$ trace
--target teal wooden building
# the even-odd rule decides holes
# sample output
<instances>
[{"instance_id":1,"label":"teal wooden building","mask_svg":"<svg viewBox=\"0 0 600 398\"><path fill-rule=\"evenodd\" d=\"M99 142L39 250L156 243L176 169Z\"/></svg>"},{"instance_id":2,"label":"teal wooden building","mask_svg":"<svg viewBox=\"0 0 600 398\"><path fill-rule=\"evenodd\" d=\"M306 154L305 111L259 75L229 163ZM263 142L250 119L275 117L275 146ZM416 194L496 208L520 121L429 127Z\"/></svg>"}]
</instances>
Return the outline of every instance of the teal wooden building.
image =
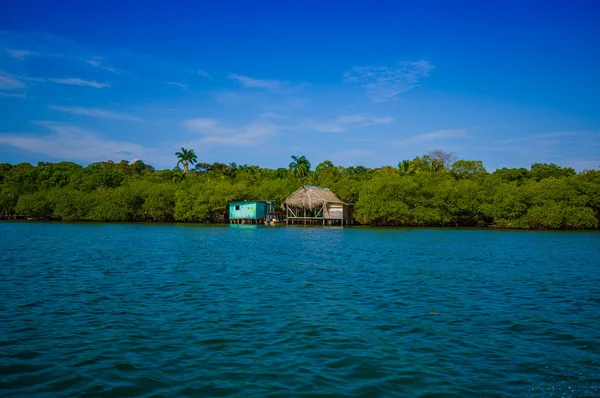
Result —
<instances>
[{"instance_id":1,"label":"teal wooden building","mask_svg":"<svg viewBox=\"0 0 600 398\"><path fill-rule=\"evenodd\" d=\"M238 201L229 203L229 222L237 224L254 224L263 223L266 217L267 213L272 212L272 203L265 201Z\"/></svg>"}]
</instances>

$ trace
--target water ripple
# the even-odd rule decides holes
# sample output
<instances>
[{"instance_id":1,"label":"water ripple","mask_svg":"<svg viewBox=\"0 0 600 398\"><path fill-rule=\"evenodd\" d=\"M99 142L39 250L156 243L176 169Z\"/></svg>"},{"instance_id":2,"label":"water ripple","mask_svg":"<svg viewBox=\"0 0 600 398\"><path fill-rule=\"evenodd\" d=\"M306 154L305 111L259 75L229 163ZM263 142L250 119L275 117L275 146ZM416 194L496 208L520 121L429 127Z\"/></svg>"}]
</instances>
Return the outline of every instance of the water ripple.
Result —
<instances>
[{"instance_id":1,"label":"water ripple","mask_svg":"<svg viewBox=\"0 0 600 398\"><path fill-rule=\"evenodd\" d=\"M218 227L176 225L19 223L0 223L0 331L0 393L4 396L154 397L159 396L231 396L414 397L522 396L591 397L600 395L600 254L600 233L412 229L270 228L243 225Z\"/></svg>"}]
</instances>

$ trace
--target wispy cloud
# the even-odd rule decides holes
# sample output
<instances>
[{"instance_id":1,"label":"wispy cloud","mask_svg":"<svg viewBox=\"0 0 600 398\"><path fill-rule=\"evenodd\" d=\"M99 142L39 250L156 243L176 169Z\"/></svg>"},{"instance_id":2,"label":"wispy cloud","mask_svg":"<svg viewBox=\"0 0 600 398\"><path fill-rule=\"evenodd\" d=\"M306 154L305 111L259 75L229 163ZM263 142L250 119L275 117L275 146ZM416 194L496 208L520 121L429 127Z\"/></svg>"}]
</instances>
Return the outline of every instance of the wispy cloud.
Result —
<instances>
[{"instance_id":1,"label":"wispy cloud","mask_svg":"<svg viewBox=\"0 0 600 398\"><path fill-rule=\"evenodd\" d=\"M80 78L51 78L39 77L19 76L7 73L1 70L0 71L0 89L16 89L25 87L24 81L31 82L48 82L60 84L84 86L99 88L103 88L110 87L110 83L85 80Z\"/></svg>"},{"instance_id":2,"label":"wispy cloud","mask_svg":"<svg viewBox=\"0 0 600 398\"><path fill-rule=\"evenodd\" d=\"M289 84L289 82L274 80L257 79L246 76L239 75L235 74L229 74L228 77L229 79L236 80L242 87L249 88L260 88L269 91L273 92L277 92L281 90L283 86Z\"/></svg>"},{"instance_id":3,"label":"wispy cloud","mask_svg":"<svg viewBox=\"0 0 600 398\"><path fill-rule=\"evenodd\" d=\"M115 68L111 66L108 66L103 63L103 58L101 57L95 57L93 58L85 61L87 63L93 67L113 73L118 74L120 74L120 71Z\"/></svg>"},{"instance_id":4,"label":"wispy cloud","mask_svg":"<svg viewBox=\"0 0 600 398\"><path fill-rule=\"evenodd\" d=\"M92 108L73 106L67 107L63 106L49 105L48 108L59 111L73 114L82 115L98 118L110 119L117 120L132 121L141 122L145 120L137 116L127 114L103 109L97 108Z\"/></svg>"},{"instance_id":5,"label":"wispy cloud","mask_svg":"<svg viewBox=\"0 0 600 398\"><path fill-rule=\"evenodd\" d=\"M263 92L239 91L216 91L211 93L212 97L218 102L228 104L252 103L256 103L259 101L266 101L268 94Z\"/></svg>"},{"instance_id":6,"label":"wispy cloud","mask_svg":"<svg viewBox=\"0 0 600 398\"><path fill-rule=\"evenodd\" d=\"M166 84L175 86L179 87L183 90L187 90L188 89L188 85L187 84L179 83L180 82L167 81Z\"/></svg>"},{"instance_id":7,"label":"wispy cloud","mask_svg":"<svg viewBox=\"0 0 600 398\"><path fill-rule=\"evenodd\" d=\"M357 114L353 115L348 115L340 116L326 123L314 125L313 129L323 132L341 132L352 129L380 124L387 124L391 123L395 120L390 117L375 117L362 114Z\"/></svg>"},{"instance_id":8,"label":"wispy cloud","mask_svg":"<svg viewBox=\"0 0 600 398\"><path fill-rule=\"evenodd\" d=\"M28 97L24 94L10 93L3 92L0 92L0 97L6 97L23 98L23 99Z\"/></svg>"},{"instance_id":9,"label":"wispy cloud","mask_svg":"<svg viewBox=\"0 0 600 398\"><path fill-rule=\"evenodd\" d=\"M295 84L289 81L278 80L256 79L251 77L235 74L228 74L229 79L237 81L243 88L251 88L262 89L272 93L289 93L308 85L305 83Z\"/></svg>"},{"instance_id":10,"label":"wispy cloud","mask_svg":"<svg viewBox=\"0 0 600 398\"><path fill-rule=\"evenodd\" d=\"M8 90L21 89L25 87L25 84L21 81L12 75L8 74L7 75L4 71L0 70L0 90Z\"/></svg>"},{"instance_id":11,"label":"wispy cloud","mask_svg":"<svg viewBox=\"0 0 600 398\"><path fill-rule=\"evenodd\" d=\"M78 161L91 162L110 159L114 159L116 154L124 151L132 154L137 158L150 158L149 150L141 145L123 141L105 139L93 132L72 126L48 122L42 122L37 123L49 129L51 133L44 135L25 135L21 133L0 133L0 144L7 145L57 159L66 159Z\"/></svg>"},{"instance_id":12,"label":"wispy cloud","mask_svg":"<svg viewBox=\"0 0 600 398\"><path fill-rule=\"evenodd\" d=\"M206 71L202 70L198 70L197 73L198 75L209 79L212 80L212 76Z\"/></svg>"},{"instance_id":13,"label":"wispy cloud","mask_svg":"<svg viewBox=\"0 0 600 398\"><path fill-rule=\"evenodd\" d=\"M84 86L98 88L104 88L111 87L109 83L93 81L84 80L79 78L48 78L44 80L51 82L60 84L71 85Z\"/></svg>"},{"instance_id":14,"label":"wispy cloud","mask_svg":"<svg viewBox=\"0 0 600 398\"><path fill-rule=\"evenodd\" d=\"M393 140L392 143L398 145L406 146L407 145L419 144L433 142L449 138L462 138L467 136L467 132L463 129L458 129L452 130L439 130L434 132L421 134L401 140Z\"/></svg>"},{"instance_id":15,"label":"wispy cloud","mask_svg":"<svg viewBox=\"0 0 600 398\"><path fill-rule=\"evenodd\" d=\"M425 60L411 62L405 62L396 67L378 66L355 66L344 74L345 81L357 83L361 84L364 89L373 102L379 103L388 101L400 94L408 91L416 87L423 78L429 76L429 73L434 67L431 63Z\"/></svg>"},{"instance_id":16,"label":"wispy cloud","mask_svg":"<svg viewBox=\"0 0 600 398\"><path fill-rule=\"evenodd\" d=\"M28 50L21 50L11 49L7 48L6 51L9 56L15 59L22 60L27 56L32 55L36 55L40 53Z\"/></svg>"},{"instance_id":17,"label":"wispy cloud","mask_svg":"<svg viewBox=\"0 0 600 398\"><path fill-rule=\"evenodd\" d=\"M573 131L568 131L564 132L557 132L545 133L526 135L521 135L517 137L510 138L497 141L494 145L505 145L530 141L546 141L550 140L553 141L557 138L580 136L589 134L591 134L587 132Z\"/></svg>"},{"instance_id":18,"label":"wispy cloud","mask_svg":"<svg viewBox=\"0 0 600 398\"><path fill-rule=\"evenodd\" d=\"M202 118L185 120L181 125L189 130L203 135L200 142L210 144L218 144L238 146L252 146L261 145L265 138L272 136L278 131L279 127L273 123L267 120L267 117L259 117L253 122L247 125L234 127L228 126L224 126L222 122L216 119Z\"/></svg>"}]
</instances>

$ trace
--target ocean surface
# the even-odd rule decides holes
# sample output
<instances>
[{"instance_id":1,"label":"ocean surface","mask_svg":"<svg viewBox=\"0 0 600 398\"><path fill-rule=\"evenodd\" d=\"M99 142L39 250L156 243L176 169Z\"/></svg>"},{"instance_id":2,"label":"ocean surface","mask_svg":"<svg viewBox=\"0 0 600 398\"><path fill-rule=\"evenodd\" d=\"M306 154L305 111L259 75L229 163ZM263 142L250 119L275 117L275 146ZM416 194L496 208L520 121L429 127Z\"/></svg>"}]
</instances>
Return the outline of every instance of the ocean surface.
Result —
<instances>
[{"instance_id":1,"label":"ocean surface","mask_svg":"<svg viewBox=\"0 0 600 398\"><path fill-rule=\"evenodd\" d=\"M600 232L546 232L469 229L416 229L231 226L10 222L0 222L0 397L158 397L162 396L301 397L504 397L600 397Z\"/></svg>"}]
</instances>

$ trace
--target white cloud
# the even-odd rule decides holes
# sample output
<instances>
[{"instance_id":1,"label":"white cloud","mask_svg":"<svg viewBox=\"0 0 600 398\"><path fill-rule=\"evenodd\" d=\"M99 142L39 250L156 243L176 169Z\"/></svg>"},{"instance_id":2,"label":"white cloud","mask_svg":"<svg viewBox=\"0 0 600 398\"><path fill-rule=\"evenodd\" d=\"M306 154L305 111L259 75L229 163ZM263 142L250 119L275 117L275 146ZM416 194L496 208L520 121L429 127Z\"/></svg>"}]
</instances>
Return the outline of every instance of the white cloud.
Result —
<instances>
[{"instance_id":1,"label":"white cloud","mask_svg":"<svg viewBox=\"0 0 600 398\"><path fill-rule=\"evenodd\" d=\"M185 128L191 131L206 134L217 134L226 133L232 131L219 125L221 123L218 119L201 118L196 119L191 119L185 120L182 124Z\"/></svg>"},{"instance_id":2,"label":"white cloud","mask_svg":"<svg viewBox=\"0 0 600 398\"><path fill-rule=\"evenodd\" d=\"M28 97L24 94L10 93L0 92L0 97L7 97L22 98L26 98Z\"/></svg>"},{"instance_id":3,"label":"white cloud","mask_svg":"<svg viewBox=\"0 0 600 398\"><path fill-rule=\"evenodd\" d=\"M8 89L25 88L23 81L40 82L50 82L60 84L84 86L99 88L111 87L109 83L85 80L78 78L43 78L37 77L19 76L7 73L0 69L0 89Z\"/></svg>"},{"instance_id":4,"label":"white cloud","mask_svg":"<svg viewBox=\"0 0 600 398\"><path fill-rule=\"evenodd\" d=\"M102 61L102 57L95 57L86 61L86 64L87 63L93 67L103 70L111 72L116 74L120 74L120 71L115 68L111 66L104 65Z\"/></svg>"},{"instance_id":5,"label":"white cloud","mask_svg":"<svg viewBox=\"0 0 600 398\"><path fill-rule=\"evenodd\" d=\"M295 84L288 81L277 80L257 79L246 76L235 74L228 74L228 78L237 81L243 88L252 88L263 89L272 93L290 93L307 85L307 83Z\"/></svg>"},{"instance_id":6,"label":"white cloud","mask_svg":"<svg viewBox=\"0 0 600 398\"><path fill-rule=\"evenodd\" d=\"M90 108L73 106L67 107L61 106L49 105L48 107L51 109L73 114L83 115L92 117L109 119L131 121L136 121L140 122L145 120L136 116L113 111L106 110L97 108Z\"/></svg>"},{"instance_id":7,"label":"white cloud","mask_svg":"<svg viewBox=\"0 0 600 398\"><path fill-rule=\"evenodd\" d=\"M62 79L58 78L48 78L44 80L55 83L70 85L85 86L98 88L102 88L111 87L109 83L100 82L94 81L89 81L78 78L66 78Z\"/></svg>"},{"instance_id":8,"label":"white cloud","mask_svg":"<svg viewBox=\"0 0 600 398\"><path fill-rule=\"evenodd\" d=\"M48 128L50 133L42 136L36 135L25 135L21 133L0 133L0 144L13 146L20 149L37 153L51 158L90 162L112 159L119 153L131 153L133 157L148 159L150 154L150 150L138 144L118 140L105 139L89 131L77 127L47 122L42 122L38 123Z\"/></svg>"},{"instance_id":9,"label":"white cloud","mask_svg":"<svg viewBox=\"0 0 600 398\"><path fill-rule=\"evenodd\" d=\"M395 140L391 142L395 144L404 146L409 145L427 143L441 140L449 138L460 138L468 136L466 130L462 129L457 129L453 130L447 129L449 130L439 130L434 132L417 135L406 139L400 140Z\"/></svg>"},{"instance_id":10,"label":"white cloud","mask_svg":"<svg viewBox=\"0 0 600 398\"><path fill-rule=\"evenodd\" d=\"M346 82L353 82L361 84L372 101L379 103L388 101L400 94L408 91L416 87L422 78L429 76L429 72L435 67L430 62L424 60L402 63L399 67L376 66L355 66L344 74Z\"/></svg>"},{"instance_id":11,"label":"white cloud","mask_svg":"<svg viewBox=\"0 0 600 398\"><path fill-rule=\"evenodd\" d=\"M259 101L265 101L268 94L263 92L235 91L220 91L211 93L212 96L217 102L229 104L236 104L252 102L256 103Z\"/></svg>"},{"instance_id":12,"label":"white cloud","mask_svg":"<svg viewBox=\"0 0 600 398\"><path fill-rule=\"evenodd\" d=\"M323 132L342 132L351 129L380 124L387 124L392 123L395 119L388 117L376 117L360 114L356 114L354 115L348 115L340 116L326 123L322 124L314 125L313 129Z\"/></svg>"},{"instance_id":13,"label":"white cloud","mask_svg":"<svg viewBox=\"0 0 600 398\"><path fill-rule=\"evenodd\" d=\"M187 90L189 85L177 82L167 81L168 82L164 82L169 85L173 85L179 87L183 90Z\"/></svg>"},{"instance_id":14,"label":"white cloud","mask_svg":"<svg viewBox=\"0 0 600 398\"><path fill-rule=\"evenodd\" d=\"M0 89L3 90L9 90L20 89L25 87L24 83L15 77L11 75L4 73L1 69L0 72Z\"/></svg>"},{"instance_id":15,"label":"white cloud","mask_svg":"<svg viewBox=\"0 0 600 398\"><path fill-rule=\"evenodd\" d=\"M29 50L22 50L8 49L7 47L6 51L10 57L20 60L22 60L27 56L36 54L38 54L34 52Z\"/></svg>"},{"instance_id":16,"label":"white cloud","mask_svg":"<svg viewBox=\"0 0 600 398\"><path fill-rule=\"evenodd\" d=\"M212 79L211 75L207 72L203 70L198 70L197 72L199 76L201 76L212 80Z\"/></svg>"},{"instance_id":17,"label":"white cloud","mask_svg":"<svg viewBox=\"0 0 600 398\"><path fill-rule=\"evenodd\" d=\"M242 87L249 88L260 88L264 89L268 91L275 92L280 91L283 85L288 84L288 82L273 80L263 80L251 78L251 77L234 74L229 74L228 77L229 79L236 80Z\"/></svg>"},{"instance_id":18,"label":"white cloud","mask_svg":"<svg viewBox=\"0 0 600 398\"><path fill-rule=\"evenodd\" d=\"M549 140L557 138L568 137L580 136L590 134L586 132L572 131L567 131L565 132L556 132L546 133L527 135L521 135L517 137L510 138L498 141L494 144L499 145L505 145L515 143L530 141L534 141L539 140L540 142Z\"/></svg>"},{"instance_id":19,"label":"white cloud","mask_svg":"<svg viewBox=\"0 0 600 398\"><path fill-rule=\"evenodd\" d=\"M261 145L264 141L264 139L273 135L278 131L279 127L271 122L267 121L265 117L259 117L256 121L244 126L230 127L223 126L221 121L214 119L202 118L185 120L181 125L190 131L202 134L201 143L218 144L238 146L252 146Z\"/></svg>"}]
</instances>

